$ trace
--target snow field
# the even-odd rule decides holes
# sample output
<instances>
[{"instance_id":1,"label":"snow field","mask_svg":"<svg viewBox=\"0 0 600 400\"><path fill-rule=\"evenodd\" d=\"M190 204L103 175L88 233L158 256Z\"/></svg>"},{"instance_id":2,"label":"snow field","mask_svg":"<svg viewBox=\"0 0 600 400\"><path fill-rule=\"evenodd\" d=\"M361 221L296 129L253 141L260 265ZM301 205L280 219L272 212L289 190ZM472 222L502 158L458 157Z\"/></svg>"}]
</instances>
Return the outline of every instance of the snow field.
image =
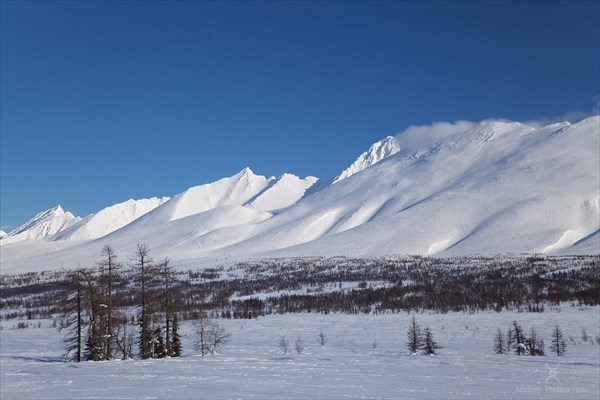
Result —
<instances>
[{"instance_id":1,"label":"snow field","mask_svg":"<svg viewBox=\"0 0 600 400\"><path fill-rule=\"evenodd\" d=\"M42 321L42 328L10 329L18 321L3 321L0 333L0 395L1 399L66 399L70 398L111 399L155 398L160 399L244 398L295 399L315 398L460 399L597 399L600 394L600 347L597 343L581 341L581 330L585 329L593 341L600 332L600 307L578 307L563 304L560 309L543 313L491 312L472 314L414 314L421 327L429 326L442 348L437 356L408 355L404 345L411 315L406 313L381 315L309 314L274 315L253 320L218 320L231 334L231 341L215 355L199 357L193 349L193 321L182 323L184 356L174 359L70 363L61 362L62 345L60 333L50 327L51 321ZM494 354L492 347L495 331L499 326L505 333L512 320L516 320L528 331L533 325L545 340L547 356L539 357ZM550 335L555 323L561 327L568 341L567 356L558 358L550 352ZM283 355L278 345L282 335L290 341L290 352ZM301 336L305 349L300 355L294 351L294 341ZM316 339L321 330L330 341L321 348Z\"/></svg>"}]
</instances>

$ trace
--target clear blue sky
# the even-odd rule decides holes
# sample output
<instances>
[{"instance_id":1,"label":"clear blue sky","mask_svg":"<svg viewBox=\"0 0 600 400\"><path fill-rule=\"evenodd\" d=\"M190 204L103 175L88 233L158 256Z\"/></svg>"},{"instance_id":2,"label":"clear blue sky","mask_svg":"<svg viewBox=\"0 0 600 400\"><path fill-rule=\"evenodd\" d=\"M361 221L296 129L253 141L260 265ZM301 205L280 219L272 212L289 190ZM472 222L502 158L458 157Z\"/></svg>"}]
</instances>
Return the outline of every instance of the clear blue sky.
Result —
<instances>
[{"instance_id":1,"label":"clear blue sky","mask_svg":"<svg viewBox=\"0 0 600 400\"><path fill-rule=\"evenodd\" d=\"M591 113L600 91L599 2L487 2L479 1L457 2L182 2L1 1L1 221L2 228L17 227L38 212L59 204L81 217L126 199L177 194L189 187L234 174L247 165L261 175L279 175L284 172L330 179L375 141L413 125L462 119L477 120L495 117L524 121L558 116L573 112Z\"/></svg>"}]
</instances>

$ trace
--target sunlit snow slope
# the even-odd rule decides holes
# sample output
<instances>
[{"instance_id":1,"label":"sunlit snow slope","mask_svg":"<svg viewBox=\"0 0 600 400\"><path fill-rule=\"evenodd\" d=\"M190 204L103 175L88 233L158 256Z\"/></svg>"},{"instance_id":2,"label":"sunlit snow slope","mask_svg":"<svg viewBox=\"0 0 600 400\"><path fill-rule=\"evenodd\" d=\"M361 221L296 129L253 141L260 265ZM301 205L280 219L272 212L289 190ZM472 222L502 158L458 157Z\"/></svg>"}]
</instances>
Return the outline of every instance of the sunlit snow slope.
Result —
<instances>
[{"instance_id":1,"label":"sunlit snow slope","mask_svg":"<svg viewBox=\"0 0 600 400\"><path fill-rule=\"evenodd\" d=\"M339 255L370 256L394 254L446 255L516 253L543 253L600 254L600 117L592 117L575 124L563 123L540 127L513 122L497 121L442 123L424 127L412 127L392 140L388 138L371 148L380 148L382 142L390 143L394 150L374 163L363 163L368 157L361 155L355 164L365 166L329 185L315 185L316 178L300 178L286 174L276 179L256 175L249 169L214 183L191 188L121 228L99 239L83 241L37 240L8 244L2 238L2 269L8 271L86 263L96 259L103 244L110 243L120 252L128 254L138 241L147 242L156 256L169 256L174 264L186 265L252 257L314 255Z\"/></svg>"},{"instance_id":2,"label":"sunlit snow slope","mask_svg":"<svg viewBox=\"0 0 600 400\"><path fill-rule=\"evenodd\" d=\"M518 123L488 122L477 124L423 144L413 151L400 152L363 172L320 192L280 217L277 225L239 246L236 250L245 253L256 247L263 251L281 249L275 255L326 254L371 255L395 253L437 254L563 252L579 252L600 253L599 230L600 225L599 120L597 116L574 125L560 124L536 129Z\"/></svg>"},{"instance_id":3,"label":"sunlit snow slope","mask_svg":"<svg viewBox=\"0 0 600 400\"><path fill-rule=\"evenodd\" d=\"M274 211L286 208L294 204L302 198L307 190L313 186L318 180L318 178L312 177L307 177L303 179L291 174L284 174L273 182L268 189L254 198L248 205L255 210L264 211Z\"/></svg>"},{"instance_id":4,"label":"sunlit snow slope","mask_svg":"<svg viewBox=\"0 0 600 400\"><path fill-rule=\"evenodd\" d=\"M353 175L367 168L400 151L400 145L397 139L391 136L389 136L384 139L375 143L365 152L360 155L352 164L333 180L334 184Z\"/></svg>"},{"instance_id":5,"label":"sunlit snow slope","mask_svg":"<svg viewBox=\"0 0 600 400\"><path fill-rule=\"evenodd\" d=\"M40 213L18 228L10 232L7 236L2 238L2 244L14 243L30 239L42 239L66 229L80 221L81 217L75 217L72 213L64 211L60 205Z\"/></svg>"},{"instance_id":6,"label":"sunlit snow slope","mask_svg":"<svg viewBox=\"0 0 600 400\"><path fill-rule=\"evenodd\" d=\"M131 200L108 207L95 214L90 215L72 226L57 233L51 240L82 240L102 237L128 224L169 200L169 197L158 198L154 197L149 199Z\"/></svg>"}]
</instances>

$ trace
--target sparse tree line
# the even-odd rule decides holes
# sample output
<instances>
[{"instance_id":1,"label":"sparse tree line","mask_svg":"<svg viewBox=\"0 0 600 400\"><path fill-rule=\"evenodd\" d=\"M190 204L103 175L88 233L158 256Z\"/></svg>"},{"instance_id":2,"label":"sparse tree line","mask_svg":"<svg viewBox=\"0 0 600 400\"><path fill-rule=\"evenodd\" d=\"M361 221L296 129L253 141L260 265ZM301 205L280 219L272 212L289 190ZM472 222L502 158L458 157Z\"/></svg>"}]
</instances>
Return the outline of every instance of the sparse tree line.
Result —
<instances>
[{"instance_id":1,"label":"sparse tree line","mask_svg":"<svg viewBox=\"0 0 600 400\"><path fill-rule=\"evenodd\" d=\"M176 274L171 271L168 280L169 290L178 295L169 297L167 307L178 313L181 319L198 319L200 312L207 312L211 317L234 318L255 318L262 315L305 312L328 313L378 313L431 310L437 312L469 312L513 310L536 312L543 312L546 306L568 302L589 305L600 305L600 258L596 256L583 257L477 258L458 258L436 259L417 257L389 259L313 258L273 259L234 265L226 268L221 266L200 271L180 271ZM67 273L0 275L0 308L23 310L4 313L3 317L25 319L46 318L59 312L64 285L73 279ZM140 294L145 291L146 283L140 281L140 274L129 266L119 270L119 278L113 281L113 303L119 307L141 307ZM154 295L158 291L153 278L148 287L148 295ZM267 293L261 299L258 293ZM371 282L383 283L374 286Z\"/></svg>"},{"instance_id":2,"label":"sparse tree line","mask_svg":"<svg viewBox=\"0 0 600 400\"><path fill-rule=\"evenodd\" d=\"M93 268L78 268L58 274L49 273L2 276L2 309L12 305L20 298L26 306L33 307L25 310L27 320L59 310L58 327L64 334L67 359L73 361L97 361L114 359L179 357L182 353L179 318L196 320L194 345L201 355L213 354L230 340L230 334L216 322L216 318L251 318L272 313L315 312L379 313L388 310L422 311L429 308L439 312L497 310L519 307L522 311L543 312L550 293L557 298L576 300L581 304L598 304L599 291L589 298L583 295L598 286L598 257L508 259L503 263L484 264L479 272L471 266L456 266L457 259L432 260L415 257L412 264L391 264L388 260L379 264L372 260L332 259L294 259L279 266L274 259L256 264L238 264L228 269L221 267L197 273L189 271L177 274L166 257L155 263L146 244L138 244L124 265L110 245L102 247L100 259ZM527 332L514 320L505 333L499 328L494 338L495 353L541 356L545 355L545 343L534 326ZM441 348L429 327L421 328L413 315L407 333L406 348L410 354L436 355ZM469 300L469 289L496 284L514 289L502 291L499 300L489 303ZM550 350L560 357L566 353L567 343L561 330L557 325L552 333ZM301 354L306 346L299 335L292 344L284 335L278 343L284 355L291 351ZM281 294L261 300L256 297L242 298L262 291L277 292ZM323 348L329 339L322 330L315 340ZM384 276L391 284L381 287L371 287L369 281L382 281ZM307 288L307 294L288 294L289 288ZM342 282L358 282L357 288L343 288ZM583 330L581 340L594 342ZM338 260L347 270L331 263ZM440 303L443 296L448 296L447 304ZM513 282L526 282L522 289ZM451 285L454 298L446 292ZM377 348L377 338L373 339L373 349ZM390 306L395 302L402 302L402 306ZM5 312L4 317L18 318ZM41 307L38 301L47 301ZM452 303L459 296L461 301Z\"/></svg>"},{"instance_id":3,"label":"sparse tree line","mask_svg":"<svg viewBox=\"0 0 600 400\"><path fill-rule=\"evenodd\" d=\"M433 338L433 334L428 326L422 331L415 317L413 315L407 333L407 338L406 347L410 354L418 354L419 350L425 355L436 355L438 350L442 348Z\"/></svg>"},{"instance_id":4,"label":"sparse tree line","mask_svg":"<svg viewBox=\"0 0 600 400\"><path fill-rule=\"evenodd\" d=\"M317 313L380 313L430 310L443 313L451 311L468 312L513 310L538 312L563 302L590 305L600 305L600 256L574 257L486 258L436 258L415 257L368 259L307 257L286 259L271 259L210 268L199 271L173 271L167 259L156 262L151 259L148 247L140 243L122 264L110 245L102 249L100 261L92 268L79 268L69 271L0 275L0 311L0 317L10 319L29 319L48 318L60 313L64 314L59 324L67 338L70 358L100 360L115 358L176 356L182 349L178 330L179 320L213 320L205 327L203 343L198 349L203 354L213 353L227 338L213 345L207 338L219 330L212 328L215 318L255 318L262 315L306 312Z\"/></svg>"},{"instance_id":5,"label":"sparse tree line","mask_svg":"<svg viewBox=\"0 0 600 400\"><path fill-rule=\"evenodd\" d=\"M148 247L143 244L138 244L128 264L132 277L132 286L129 291L137 318L137 326L130 324L136 317L127 315L126 310L118 300L116 288L123 285L122 274L124 267L111 246L103 246L101 259L94 268L78 268L68 273L66 282L68 287L59 320L59 329L65 333L65 342L67 347L66 358L78 362L83 360L90 361L110 360L116 358L117 353L124 359L132 358L136 353L134 346L138 344L137 354L143 359L151 358L176 357L181 354L181 340L178 330L179 323L177 313L172 306L174 273L167 258L155 263L150 256Z\"/></svg>"},{"instance_id":6,"label":"sparse tree line","mask_svg":"<svg viewBox=\"0 0 600 400\"><path fill-rule=\"evenodd\" d=\"M81 268L68 272L66 282L68 289L63 292L62 311L58 319L58 328L63 333L66 346L65 359L72 361L98 361L115 359L117 355L123 359L138 357L142 359L173 357L179 357L183 351L179 331L179 318L175 304L180 295L174 270L170 267L168 257L156 263L151 257L149 247L138 243L125 268L110 245L103 246L101 259L94 268ZM230 335L202 309L199 314L196 332L198 351L203 355L214 353L229 340ZM130 280L124 279L126 268Z\"/></svg>"},{"instance_id":7,"label":"sparse tree line","mask_svg":"<svg viewBox=\"0 0 600 400\"><path fill-rule=\"evenodd\" d=\"M282 336L279 342L279 348L283 354L287 354L292 348L289 341L286 336ZM301 354L304 350L304 342L301 336L299 334L293 344L293 349L297 354ZM329 339L321 329L319 334L317 335L316 342L320 347L324 347L329 341Z\"/></svg>"},{"instance_id":8,"label":"sparse tree line","mask_svg":"<svg viewBox=\"0 0 600 400\"><path fill-rule=\"evenodd\" d=\"M506 354L512 352L518 355L545 356L545 344L544 340L539 334L535 327L531 327L528 334L524 329L517 321L513 321L511 325L507 330L505 335L499 327L494 338L494 350L496 354ZM564 356L566 353L567 343L560 327L557 324L552 331L550 350L557 356Z\"/></svg>"},{"instance_id":9,"label":"sparse tree line","mask_svg":"<svg viewBox=\"0 0 600 400\"><path fill-rule=\"evenodd\" d=\"M407 333L406 349L410 355L415 355L420 352L424 355L438 355L438 350L443 348L434 339L433 334L428 325L423 331L413 315ZM304 342L301 336L298 335L292 346L290 342L286 336L282 336L279 342L279 349L283 354L287 354L293 349L297 354L301 354L304 350ZM321 330L316 338L316 342L321 348L326 346L329 341L328 336ZM376 351L377 345L377 340L375 337L372 344L372 349Z\"/></svg>"}]
</instances>

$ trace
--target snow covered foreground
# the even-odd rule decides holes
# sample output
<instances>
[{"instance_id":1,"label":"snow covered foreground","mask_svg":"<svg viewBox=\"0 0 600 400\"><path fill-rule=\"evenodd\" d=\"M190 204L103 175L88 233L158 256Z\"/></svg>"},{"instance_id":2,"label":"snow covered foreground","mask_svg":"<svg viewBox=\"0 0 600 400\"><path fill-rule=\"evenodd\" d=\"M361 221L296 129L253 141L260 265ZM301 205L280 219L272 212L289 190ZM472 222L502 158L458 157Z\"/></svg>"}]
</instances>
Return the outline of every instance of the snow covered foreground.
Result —
<instances>
[{"instance_id":1,"label":"snow covered foreground","mask_svg":"<svg viewBox=\"0 0 600 400\"><path fill-rule=\"evenodd\" d=\"M482 313L416 314L420 326L428 325L443 348L437 356L407 355L404 347L410 314L367 315L313 314L275 315L253 320L218 320L232 335L231 341L217 355L198 357L191 348L191 323L184 324L184 357L163 360L66 363L61 361L61 337L47 320L41 321L42 328L11 329L18 321L3 321L0 336L0 396L3 400L18 399L199 399L207 398L274 399L342 398L434 399L598 399L600 395L600 347L596 342L580 340L582 327L593 338L600 334L600 307L580 307L562 305L559 312L547 308L545 313ZM499 327L505 331L512 320L518 320L528 331L533 325L545 339L547 353L553 326L559 323L568 341L567 356L558 358L552 355L541 357L492 354L493 333ZM305 349L302 354L282 354L277 347L281 336L286 336L292 344L298 336L302 337ZM323 349L317 343L317 336L322 329L330 340ZM36 326L40 321L29 321Z\"/></svg>"}]
</instances>

